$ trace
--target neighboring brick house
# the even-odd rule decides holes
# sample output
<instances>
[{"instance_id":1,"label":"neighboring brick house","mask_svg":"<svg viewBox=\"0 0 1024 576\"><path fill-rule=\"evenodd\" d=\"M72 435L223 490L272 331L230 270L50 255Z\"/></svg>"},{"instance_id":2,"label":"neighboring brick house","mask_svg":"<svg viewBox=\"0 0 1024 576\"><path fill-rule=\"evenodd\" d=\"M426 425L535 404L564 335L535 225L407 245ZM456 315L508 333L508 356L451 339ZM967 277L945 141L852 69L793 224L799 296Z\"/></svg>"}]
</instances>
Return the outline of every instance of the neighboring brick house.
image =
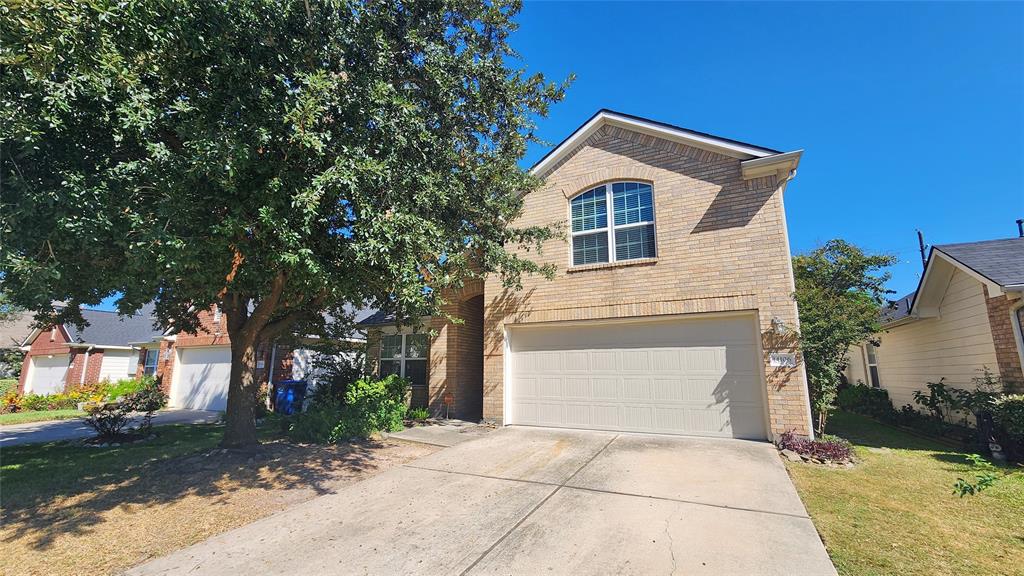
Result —
<instances>
[{"instance_id":1,"label":"neighboring brick house","mask_svg":"<svg viewBox=\"0 0 1024 576\"><path fill-rule=\"evenodd\" d=\"M215 309L200 314L200 328L196 334L172 334L157 327L152 305L148 305L132 316L122 319L117 313L85 309L81 312L88 323L82 331L71 325L54 326L45 330L35 329L21 346L26 353L18 389L23 393L50 394L101 381L148 375L156 376L169 398L169 407L222 410L226 407L227 391L230 374L230 344L223 316ZM296 366L292 359L305 353L284 345L272 346L264 344L259 347L256 378L261 383L304 377L305 367ZM272 377L269 369L274 366Z\"/></svg>"},{"instance_id":2,"label":"neighboring brick house","mask_svg":"<svg viewBox=\"0 0 1024 576\"><path fill-rule=\"evenodd\" d=\"M526 195L520 226L564 224L567 238L551 240L525 257L557 267L553 281L537 276L524 278L522 291L506 290L494 276L445 297L447 312L465 321L460 325L429 317L417 328L396 329L392 319L381 313L369 319L368 352L378 371L402 373L414 382L413 401L443 415L513 424L765 439L791 429L802 435L812 434L806 379L793 337L798 321L783 202L784 187L795 174L801 151L785 153L602 109L535 165L531 172L545 181L541 188Z\"/></svg>"},{"instance_id":3,"label":"neighboring brick house","mask_svg":"<svg viewBox=\"0 0 1024 576\"><path fill-rule=\"evenodd\" d=\"M1024 393L1024 331L1024 237L934 246L929 255L924 273L916 291L897 300L893 309L884 311L884 328L878 347L867 344L852 348L845 378L852 383L859 381L887 390L895 406L914 405L913 392L941 379L950 387L972 390L985 367L1001 378L1010 390Z\"/></svg>"},{"instance_id":4,"label":"neighboring brick house","mask_svg":"<svg viewBox=\"0 0 1024 576\"><path fill-rule=\"evenodd\" d=\"M134 376L140 363L140 350L136 343L153 341L163 335L156 327L151 304L129 318L121 318L117 313L85 309L81 313L88 324L81 330L70 324L32 330L21 344L26 353L19 381L19 389L22 393L49 394L61 392L79 385L94 384L103 380L113 381Z\"/></svg>"}]
</instances>

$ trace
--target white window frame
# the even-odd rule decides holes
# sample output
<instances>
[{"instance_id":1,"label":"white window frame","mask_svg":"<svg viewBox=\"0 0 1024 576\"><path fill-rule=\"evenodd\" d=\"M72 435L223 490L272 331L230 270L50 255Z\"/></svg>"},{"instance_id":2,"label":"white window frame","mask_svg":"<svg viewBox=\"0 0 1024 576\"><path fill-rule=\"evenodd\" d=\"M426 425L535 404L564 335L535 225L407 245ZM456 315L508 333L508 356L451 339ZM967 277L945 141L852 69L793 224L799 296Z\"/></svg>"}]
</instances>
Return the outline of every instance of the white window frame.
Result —
<instances>
[{"instance_id":1,"label":"white window frame","mask_svg":"<svg viewBox=\"0 0 1024 576\"><path fill-rule=\"evenodd\" d=\"M1017 311L1024 308L1024 299L1020 299L1016 305L1012 304L1010 306L1011 326L1013 331L1018 353L1022 367L1024 367L1024 325L1022 325Z\"/></svg>"},{"instance_id":2,"label":"white window frame","mask_svg":"<svg viewBox=\"0 0 1024 576\"><path fill-rule=\"evenodd\" d=\"M158 370L159 360L159 349L149 348L145 348L144 350L143 365L143 376L150 375L155 376ZM150 356L154 358L153 367L153 372L151 373L147 372L148 365Z\"/></svg>"},{"instance_id":3,"label":"white window frame","mask_svg":"<svg viewBox=\"0 0 1024 576\"><path fill-rule=\"evenodd\" d=\"M566 205L570 234L568 261L570 268L579 268L612 264L619 262L630 262L646 260L651 260L658 257L660 250L658 245L656 196L654 184L643 180L624 180L620 179L594 184L568 198ZM634 183L647 185L651 187L652 201L652 220L616 226L614 220L613 185L618 183ZM602 228L597 228L576 232L572 230L572 203L576 198L601 186L605 187L605 196L607 225ZM644 226L653 226L655 255L652 257L618 260L615 242L615 231L641 227ZM604 230L607 236L609 258L607 262L601 262L582 264L574 264L574 239L578 236L584 236L596 234Z\"/></svg>"},{"instance_id":4,"label":"white window frame","mask_svg":"<svg viewBox=\"0 0 1024 576\"><path fill-rule=\"evenodd\" d=\"M865 376L867 377L869 386L873 388L881 388L880 383L880 373L877 355L877 347L874 347L870 342L864 345L864 356ZM875 368L875 374L878 374L877 380L870 369L873 367ZM872 364L871 359L873 355L874 361Z\"/></svg>"},{"instance_id":5,"label":"white window frame","mask_svg":"<svg viewBox=\"0 0 1024 576\"><path fill-rule=\"evenodd\" d=\"M408 332L397 333L395 332L385 332L381 334L378 353L378 375L381 371L381 363L384 361L395 361L399 362L399 376L406 379L406 361L421 362L429 362L429 352L430 348L429 335L423 332L416 333ZM407 346L406 341L408 336L412 335L423 336L427 336L427 343L426 352L424 356L420 358L407 358L406 354ZM383 350L384 338L396 336L401 336L400 355L396 357L394 356L384 357ZM426 373L429 381L429 364L426 364ZM426 383L422 385L411 385L415 387L422 387L427 385Z\"/></svg>"}]
</instances>

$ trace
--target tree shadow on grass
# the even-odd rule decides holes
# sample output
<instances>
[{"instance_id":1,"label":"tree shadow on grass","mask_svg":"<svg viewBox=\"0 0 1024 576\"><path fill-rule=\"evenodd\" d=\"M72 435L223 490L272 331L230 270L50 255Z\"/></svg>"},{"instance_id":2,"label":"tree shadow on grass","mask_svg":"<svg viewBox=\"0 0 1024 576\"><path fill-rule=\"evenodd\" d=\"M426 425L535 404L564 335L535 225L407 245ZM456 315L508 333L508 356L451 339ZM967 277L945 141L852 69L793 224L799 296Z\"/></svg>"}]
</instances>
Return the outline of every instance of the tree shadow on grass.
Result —
<instances>
[{"instance_id":1,"label":"tree shadow on grass","mask_svg":"<svg viewBox=\"0 0 1024 576\"><path fill-rule=\"evenodd\" d=\"M828 419L827 432L846 439L856 445L872 448L884 448L904 450L927 451L946 453L970 453L970 450L958 444L921 436L877 421L869 417L845 412L837 412Z\"/></svg>"},{"instance_id":2,"label":"tree shadow on grass","mask_svg":"<svg viewBox=\"0 0 1024 576\"><path fill-rule=\"evenodd\" d=\"M173 444L162 450L160 444L168 439L161 438L148 445L143 444L121 447L122 454L76 445L51 445L38 447L38 455L4 453L5 492L2 505L3 524L6 530L5 544L28 538L27 546L42 550L49 548L58 536L83 535L106 521L105 514L120 507L139 508L169 504L188 496L209 497L215 502L225 501L235 491L253 489L278 490L307 489L318 495L330 493L347 479L379 467L377 452L385 443L372 441L335 446L296 445L281 441L268 442L251 451L226 451L215 447L216 439L200 439L201 449L175 454ZM47 483L47 474L67 474L68 478ZM38 478L43 487L35 491L27 484ZM221 427L217 427L214 437L219 438ZM7 484L14 479L18 486Z\"/></svg>"}]
</instances>

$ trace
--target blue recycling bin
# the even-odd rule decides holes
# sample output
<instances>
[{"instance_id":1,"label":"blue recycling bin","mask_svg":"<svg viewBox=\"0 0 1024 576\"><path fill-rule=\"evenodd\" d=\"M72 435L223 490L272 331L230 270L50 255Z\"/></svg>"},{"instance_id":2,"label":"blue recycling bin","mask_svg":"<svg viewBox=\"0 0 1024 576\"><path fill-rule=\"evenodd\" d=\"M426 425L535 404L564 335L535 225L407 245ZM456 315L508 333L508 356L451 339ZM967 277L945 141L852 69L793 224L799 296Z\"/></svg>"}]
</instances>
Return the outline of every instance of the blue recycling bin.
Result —
<instances>
[{"instance_id":1,"label":"blue recycling bin","mask_svg":"<svg viewBox=\"0 0 1024 576\"><path fill-rule=\"evenodd\" d=\"M287 380L275 382L274 399L274 411L280 414L289 415L301 412L307 387L307 382L298 380Z\"/></svg>"}]
</instances>

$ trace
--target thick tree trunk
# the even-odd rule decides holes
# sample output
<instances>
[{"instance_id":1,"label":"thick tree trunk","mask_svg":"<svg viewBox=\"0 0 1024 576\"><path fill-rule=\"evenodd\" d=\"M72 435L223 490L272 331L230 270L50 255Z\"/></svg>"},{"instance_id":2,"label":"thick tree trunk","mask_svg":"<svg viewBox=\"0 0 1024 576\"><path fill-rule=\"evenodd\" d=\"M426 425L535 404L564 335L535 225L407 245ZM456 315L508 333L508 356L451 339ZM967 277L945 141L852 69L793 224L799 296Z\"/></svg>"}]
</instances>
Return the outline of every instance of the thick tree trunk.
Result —
<instances>
[{"instance_id":1,"label":"thick tree trunk","mask_svg":"<svg viewBox=\"0 0 1024 576\"><path fill-rule=\"evenodd\" d=\"M228 396L225 431L221 446L227 448L241 448L258 444L255 419L259 384L255 378L256 360L255 342L240 338L237 342L233 337L231 343L232 360Z\"/></svg>"}]
</instances>

